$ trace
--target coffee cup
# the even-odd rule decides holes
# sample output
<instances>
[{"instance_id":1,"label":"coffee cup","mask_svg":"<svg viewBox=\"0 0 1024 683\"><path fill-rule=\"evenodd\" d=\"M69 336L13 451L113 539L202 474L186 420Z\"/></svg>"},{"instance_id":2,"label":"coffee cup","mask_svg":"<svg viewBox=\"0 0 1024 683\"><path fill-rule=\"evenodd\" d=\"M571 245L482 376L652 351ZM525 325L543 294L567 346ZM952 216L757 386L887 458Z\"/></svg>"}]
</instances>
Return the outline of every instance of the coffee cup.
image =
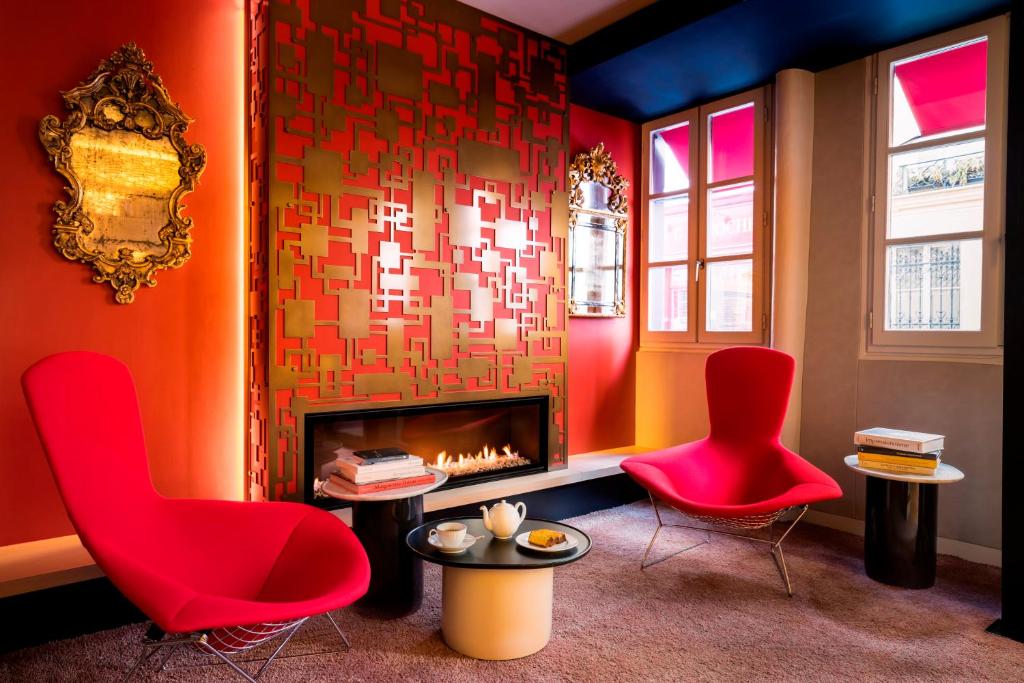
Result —
<instances>
[{"instance_id":1,"label":"coffee cup","mask_svg":"<svg viewBox=\"0 0 1024 683\"><path fill-rule=\"evenodd\" d=\"M465 524L454 522L446 522L440 524L429 532L429 536L433 537L436 536L441 546L446 549L455 549L461 547L467 532L467 528Z\"/></svg>"}]
</instances>

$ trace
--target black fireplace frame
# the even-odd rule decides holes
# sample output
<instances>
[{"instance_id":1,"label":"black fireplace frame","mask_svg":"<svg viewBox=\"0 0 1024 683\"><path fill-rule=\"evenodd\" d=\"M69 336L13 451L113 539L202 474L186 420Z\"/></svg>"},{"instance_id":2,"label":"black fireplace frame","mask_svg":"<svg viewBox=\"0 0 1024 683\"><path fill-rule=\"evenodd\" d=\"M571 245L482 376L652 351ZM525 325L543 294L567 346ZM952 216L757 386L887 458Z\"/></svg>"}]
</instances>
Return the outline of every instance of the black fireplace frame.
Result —
<instances>
[{"instance_id":1,"label":"black fireplace frame","mask_svg":"<svg viewBox=\"0 0 1024 683\"><path fill-rule=\"evenodd\" d=\"M535 405L538 411L538 429L539 461L532 465L476 474L471 476L451 478L437 490L457 488L502 479L534 474L551 470L551 451L549 438L551 397L547 394L529 394L503 398L379 407L369 406L335 411L307 412L304 416L303 473L303 498L306 503L327 509L348 508L352 503L332 498L314 498L314 481L317 469L313 462L313 442L316 423L333 421L339 419L359 419L377 417L397 417L444 412L482 407L493 408L529 405Z\"/></svg>"}]
</instances>

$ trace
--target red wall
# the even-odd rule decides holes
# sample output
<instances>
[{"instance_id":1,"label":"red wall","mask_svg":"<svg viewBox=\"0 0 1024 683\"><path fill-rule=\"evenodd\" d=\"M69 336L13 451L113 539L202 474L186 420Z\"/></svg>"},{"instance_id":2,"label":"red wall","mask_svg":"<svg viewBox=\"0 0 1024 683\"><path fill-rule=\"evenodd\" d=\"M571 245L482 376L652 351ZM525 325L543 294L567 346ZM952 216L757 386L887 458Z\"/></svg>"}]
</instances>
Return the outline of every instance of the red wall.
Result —
<instances>
[{"instance_id":1,"label":"red wall","mask_svg":"<svg viewBox=\"0 0 1024 683\"><path fill-rule=\"evenodd\" d=\"M15 70L6 80L4 125L0 126L0 206L4 211L0 245L0 545L63 535L72 531L46 465L20 391L19 377L25 368L48 353L82 348L112 354L129 363L138 383L156 487L168 495L240 498L242 494L244 421L242 356L243 220L245 53L243 0L179 0L133 9L118 0L91 0L87 2L6 2L0 29L0 62ZM179 270L159 272L156 288L142 288L131 305L116 305L111 286L90 283L90 269L60 257L51 245L52 203L63 196L61 180L52 168L37 137L38 121L47 114L65 115L58 90L72 88L124 42L135 41L147 54L176 102L196 121L186 137L207 147L208 163L196 192L185 197L186 215L195 218L193 258Z\"/></svg>"},{"instance_id":2,"label":"red wall","mask_svg":"<svg viewBox=\"0 0 1024 683\"><path fill-rule=\"evenodd\" d=\"M640 178L640 127L627 121L575 105L570 105L570 158L602 142L618 166L618 172L629 181L630 224L627 235L626 317L622 318L569 318L569 452L573 454L634 444L636 379L635 354L638 337L639 294L638 263L640 229L637 184Z\"/></svg>"}]
</instances>

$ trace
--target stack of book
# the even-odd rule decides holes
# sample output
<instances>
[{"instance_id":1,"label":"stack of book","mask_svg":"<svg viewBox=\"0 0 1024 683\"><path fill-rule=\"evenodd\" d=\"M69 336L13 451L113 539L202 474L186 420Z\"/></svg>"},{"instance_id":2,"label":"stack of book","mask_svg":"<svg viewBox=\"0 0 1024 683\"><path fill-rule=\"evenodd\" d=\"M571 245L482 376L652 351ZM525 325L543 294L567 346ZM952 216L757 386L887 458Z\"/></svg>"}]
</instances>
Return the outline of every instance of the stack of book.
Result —
<instances>
[{"instance_id":1,"label":"stack of book","mask_svg":"<svg viewBox=\"0 0 1024 683\"><path fill-rule=\"evenodd\" d=\"M857 448L858 465L863 468L900 474L934 475L940 463L942 450L944 446L944 436L939 435L884 428L873 428L856 432L854 440Z\"/></svg>"},{"instance_id":2,"label":"stack of book","mask_svg":"<svg viewBox=\"0 0 1024 683\"><path fill-rule=\"evenodd\" d=\"M433 474L427 472L421 458L397 448L385 448L355 451L345 448L335 450L337 471L331 474L331 483L350 493L357 494L374 493L432 483L434 479Z\"/></svg>"}]
</instances>

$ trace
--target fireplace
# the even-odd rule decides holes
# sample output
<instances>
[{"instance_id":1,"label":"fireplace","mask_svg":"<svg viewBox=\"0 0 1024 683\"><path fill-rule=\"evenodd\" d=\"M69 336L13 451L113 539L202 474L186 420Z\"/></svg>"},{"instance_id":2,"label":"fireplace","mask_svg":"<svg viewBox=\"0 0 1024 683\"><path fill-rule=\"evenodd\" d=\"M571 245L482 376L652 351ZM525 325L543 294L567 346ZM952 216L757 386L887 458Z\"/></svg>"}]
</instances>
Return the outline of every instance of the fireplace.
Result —
<instances>
[{"instance_id":1,"label":"fireplace","mask_svg":"<svg viewBox=\"0 0 1024 683\"><path fill-rule=\"evenodd\" d=\"M384 408L372 408L323 413L307 413L305 417L305 488L307 501L334 508L336 500L314 496L319 481L326 480L334 468L335 452L339 449L361 450L375 448L398 447L423 458L426 465L447 471L449 478L442 489L547 470L548 466L548 440L549 398L545 395L491 400Z\"/></svg>"}]
</instances>

